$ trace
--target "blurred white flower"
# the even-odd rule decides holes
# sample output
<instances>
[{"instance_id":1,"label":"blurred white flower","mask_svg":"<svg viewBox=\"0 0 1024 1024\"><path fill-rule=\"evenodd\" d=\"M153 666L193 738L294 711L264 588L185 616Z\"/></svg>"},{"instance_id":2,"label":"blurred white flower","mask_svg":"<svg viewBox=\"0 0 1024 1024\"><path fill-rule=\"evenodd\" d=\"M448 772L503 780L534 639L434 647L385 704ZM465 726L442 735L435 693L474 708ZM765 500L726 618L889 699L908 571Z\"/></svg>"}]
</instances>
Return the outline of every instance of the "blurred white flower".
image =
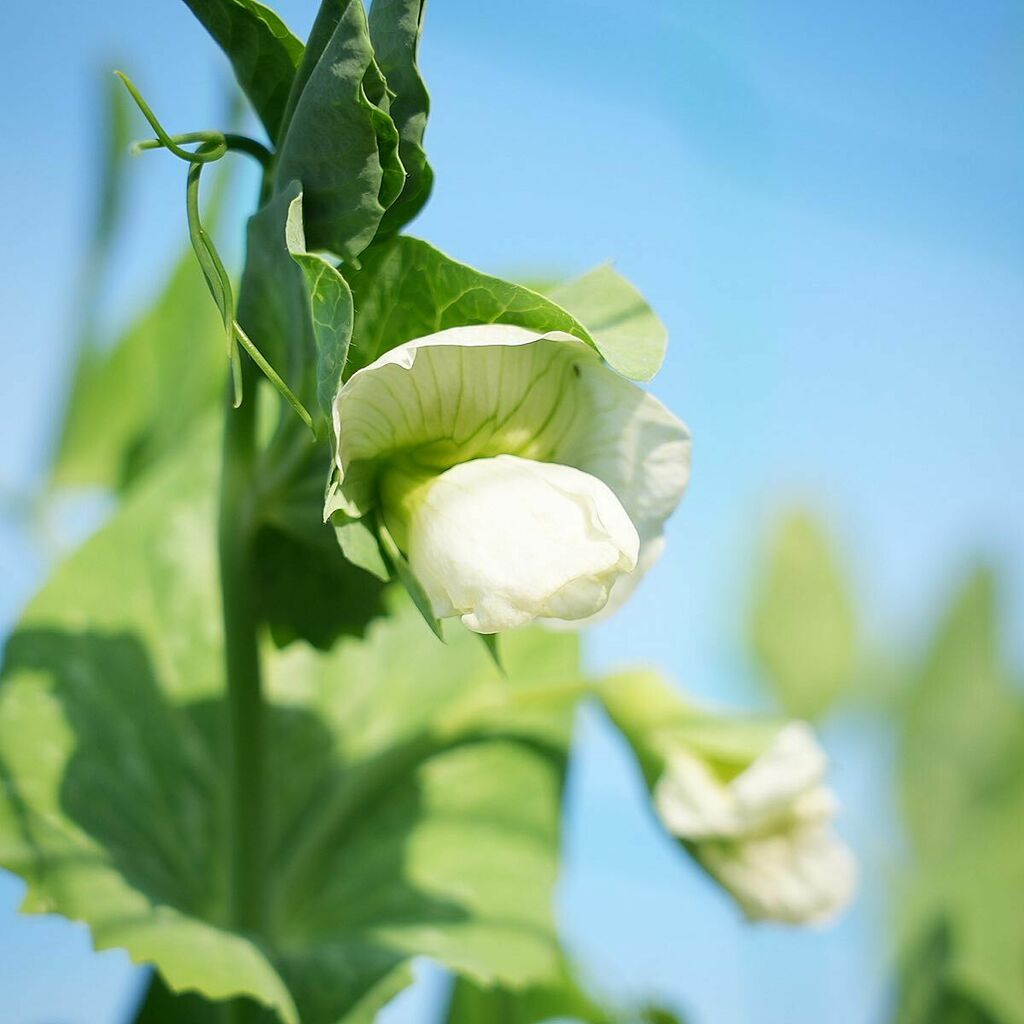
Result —
<instances>
[{"instance_id":1,"label":"blurred white flower","mask_svg":"<svg viewBox=\"0 0 1024 1024\"><path fill-rule=\"evenodd\" d=\"M684 748L673 749L666 758L666 768L654 788L655 807L666 828L686 843L703 866L732 893L748 917L795 924L824 923L838 914L852 898L856 874L853 855L830 828L837 806L833 793L823 784L827 761L810 728L805 723L791 723L780 729L766 750L737 774L716 772L714 764Z\"/></svg>"},{"instance_id":2,"label":"blurred white flower","mask_svg":"<svg viewBox=\"0 0 1024 1024\"><path fill-rule=\"evenodd\" d=\"M610 369L592 348L562 331L543 334L510 325L456 327L401 345L354 374L340 391L333 407L339 484L328 508L357 519L376 508L429 598L436 617L459 616L469 629L490 634L536 620L579 625L621 603L663 548L662 526L681 498L689 478L690 440L686 427L658 401Z\"/></svg>"}]
</instances>

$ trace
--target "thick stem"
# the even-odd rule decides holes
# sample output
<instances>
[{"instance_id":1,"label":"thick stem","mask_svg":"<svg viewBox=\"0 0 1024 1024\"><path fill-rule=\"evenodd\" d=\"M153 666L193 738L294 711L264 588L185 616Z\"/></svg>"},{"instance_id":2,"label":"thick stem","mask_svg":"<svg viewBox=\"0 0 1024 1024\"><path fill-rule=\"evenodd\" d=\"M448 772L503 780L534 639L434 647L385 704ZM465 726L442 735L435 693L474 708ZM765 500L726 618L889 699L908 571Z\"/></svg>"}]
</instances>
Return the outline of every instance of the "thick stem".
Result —
<instances>
[{"instance_id":1,"label":"thick stem","mask_svg":"<svg viewBox=\"0 0 1024 1024\"><path fill-rule=\"evenodd\" d=\"M258 389L254 387L252 367L246 360L246 402L239 408L226 409L218 534L225 645L227 686L229 790L229 923L236 931L253 932L264 924L265 894L265 838L263 833L265 781L265 715L261 685L258 643L258 620L253 587L252 544L255 525L254 488L256 398Z\"/></svg>"}]
</instances>

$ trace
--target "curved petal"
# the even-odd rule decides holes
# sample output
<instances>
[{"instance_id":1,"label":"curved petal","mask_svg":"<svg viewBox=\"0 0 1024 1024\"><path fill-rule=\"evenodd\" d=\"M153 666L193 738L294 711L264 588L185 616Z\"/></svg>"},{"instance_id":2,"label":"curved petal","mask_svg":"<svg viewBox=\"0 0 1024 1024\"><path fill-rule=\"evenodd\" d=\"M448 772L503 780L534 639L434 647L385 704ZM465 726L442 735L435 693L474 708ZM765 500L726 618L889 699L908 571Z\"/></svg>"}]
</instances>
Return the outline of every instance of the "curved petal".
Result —
<instances>
[{"instance_id":1,"label":"curved petal","mask_svg":"<svg viewBox=\"0 0 1024 1024\"><path fill-rule=\"evenodd\" d=\"M697 850L698 859L734 896L748 918L755 920L768 919L790 924L825 924L843 910L852 897L856 881L856 864L850 851L827 825L814 824L737 843L703 843Z\"/></svg>"},{"instance_id":2,"label":"curved petal","mask_svg":"<svg viewBox=\"0 0 1024 1024\"><path fill-rule=\"evenodd\" d=\"M577 422L554 453L555 460L572 465L603 480L617 495L636 526L644 543L661 534L664 522L680 502L690 479L692 441L687 426L656 398L602 365L588 362L580 364L580 383L586 394L587 417Z\"/></svg>"},{"instance_id":3,"label":"curved petal","mask_svg":"<svg viewBox=\"0 0 1024 1024\"><path fill-rule=\"evenodd\" d=\"M462 463L440 474L419 496L408 518L408 555L410 566L428 595L438 617L458 615L470 629L487 634L513 628L543 616L569 620L590 615L605 604L615 579L635 567L640 543L636 530L612 491L598 479L569 467L504 455Z\"/></svg>"},{"instance_id":4,"label":"curved petal","mask_svg":"<svg viewBox=\"0 0 1024 1024\"><path fill-rule=\"evenodd\" d=\"M577 361L600 366L600 356L583 342L561 331L542 334L515 326L498 324L452 328L399 345L356 373L344 385L335 401L334 420L340 469L343 474L352 463L415 449L418 461L441 469L472 458L506 453L548 459L556 443L568 431L579 408L578 389L568 387Z\"/></svg>"}]
</instances>

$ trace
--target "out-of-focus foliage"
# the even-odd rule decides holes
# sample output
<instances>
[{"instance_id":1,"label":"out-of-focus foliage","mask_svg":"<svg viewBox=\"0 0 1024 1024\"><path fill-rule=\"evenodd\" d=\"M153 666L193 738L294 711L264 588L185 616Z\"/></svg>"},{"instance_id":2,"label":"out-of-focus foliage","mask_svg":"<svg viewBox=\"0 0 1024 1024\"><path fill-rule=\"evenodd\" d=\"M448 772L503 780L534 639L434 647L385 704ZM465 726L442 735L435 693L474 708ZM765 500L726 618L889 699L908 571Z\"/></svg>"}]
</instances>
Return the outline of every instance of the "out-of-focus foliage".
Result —
<instances>
[{"instance_id":1,"label":"out-of-focus foliage","mask_svg":"<svg viewBox=\"0 0 1024 1024\"><path fill-rule=\"evenodd\" d=\"M684 1024L684 1020L673 1011L654 1005L627 1007L613 1005L588 993L569 964L564 962L559 975L548 983L517 990L498 987L484 988L464 978L455 981L441 1024L542 1024L549 1022L576 1022L580 1024Z\"/></svg>"},{"instance_id":2,"label":"out-of-focus foliage","mask_svg":"<svg viewBox=\"0 0 1024 1024\"><path fill-rule=\"evenodd\" d=\"M763 569L755 583L751 629L752 647L757 663L782 708L789 714L804 719L818 719L852 681L855 655L855 623L853 605L847 583L830 542L819 524L808 513L796 512L785 517L771 539Z\"/></svg>"},{"instance_id":3,"label":"out-of-focus foliage","mask_svg":"<svg viewBox=\"0 0 1024 1024\"><path fill-rule=\"evenodd\" d=\"M943 928L943 975L950 985L1000 1022L1024 1022L1024 697L1013 686L999 647L997 591L991 571L981 568L968 580L941 621L930 648L908 694L902 724L900 792L914 859L909 896L910 932L918 938Z\"/></svg>"},{"instance_id":4,"label":"out-of-focus foliage","mask_svg":"<svg viewBox=\"0 0 1024 1024\"><path fill-rule=\"evenodd\" d=\"M207 430L133 490L107 525L61 567L30 606L7 645L0 697L0 862L28 881L27 907L89 922L98 947L123 946L138 960L156 962L169 985L221 999L240 993L273 1007L283 1022L336 1024L389 998L409 956L428 955L480 981L517 985L544 978L556 968L557 952L550 907L558 860L560 799L573 700L516 713L515 693L573 680L577 672L577 640L529 630L509 638L503 652L507 678L501 677L475 638L458 631L440 645L394 593L391 612L361 640L341 640L327 656L299 644L280 654L267 649L270 785L265 813L270 861L265 930L256 936L233 932L226 923L222 656L212 529L216 447Z\"/></svg>"},{"instance_id":5,"label":"out-of-focus foliage","mask_svg":"<svg viewBox=\"0 0 1024 1024\"><path fill-rule=\"evenodd\" d=\"M101 165L101 188L93 240L87 257L79 313L79 346L51 467L51 483L58 487L87 487L121 490L172 450L216 403L221 392L225 363L221 325L191 251L181 255L156 299L116 338L104 338L95 330L96 311L107 284L108 252L123 215L120 200L130 135L140 122L130 117L125 91L117 82L107 97L107 141ZM226 183L222 179L207 214L211 227L216 223Z\"/></svg>"},{"instance_id":6,"label":"out-of-focus foliage","mask_svg":"<svg viewBox=\"0 0 1024 1024\"><path fill-rule=\"evenodd\" d=\"M993 570L982 566L969 576L940 617L926 653L915 668L898 637L884 637L881 664L905 667L889 673L889 693L873 710L894 718L899 746L894 777L911 854L893 912L902 948L893 1016L894 1024L1024 1024L1024 694L1004 658L1000 643L998 590ZM770 547L766 570L756 582L751 647L766 682L789 713L810 717L829 712L854 677L867 671L856 646L852 600L823 526L807 513L796 513L784 520ZM880 690L875 680L857 678L857 689ZM877 719L863 718L861 728L890 727Z\"/></svg>"},{"instance_id":7,"label":"out-of-focus foliage","mask_svg":"<svg viewBox=\"0 0 1024 1024\"><path fill-rule=\"evenodd\" d=\"M940 923L924 939L906 960L901 977L901 989L892 1024L998 1024L998 1020L978 1005L971 996L960 989L950 971L950 939L947 926Z\"/></svg>"},{"instance_id":8,"label":"out-of-focus foliage","mask_svg":"<svg viewBox=\"0 0 1024 1024\"><path fill-rule=\"evenodd\" d=\"M177 446L209 409L215 407L221 393L225 364L222 325L191 252L182 256L160 297L110 346L91 343L80 351L51 473L56 486L97 487L121 490Z\"/></svg>"}]
</instances>

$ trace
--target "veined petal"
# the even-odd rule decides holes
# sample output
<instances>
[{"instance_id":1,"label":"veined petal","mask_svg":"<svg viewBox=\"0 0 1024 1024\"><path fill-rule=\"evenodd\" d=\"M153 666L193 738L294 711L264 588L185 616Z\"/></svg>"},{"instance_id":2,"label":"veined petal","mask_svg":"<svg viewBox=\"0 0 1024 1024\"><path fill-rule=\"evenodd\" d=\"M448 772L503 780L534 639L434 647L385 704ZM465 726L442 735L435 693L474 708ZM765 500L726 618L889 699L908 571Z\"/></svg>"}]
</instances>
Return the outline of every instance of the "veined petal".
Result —
<instances>
[{"instance_id":1,"label":"veined petal","mask_svg":"<svg viewBox=\"0 0 1024 1024\"><path fill-rule=\"evenodd\" d=\"M425 590L438 617L459 615L470 630L491 633L513 628L543 616L570 620L586 617L604 606L615 580L635 567L640 543L635 529L613 492L599 480L570 467L503 455L461 463L442 473L420 493L409 514L407 542L410 566Z\"/></svg>"},{"instance_id":2,"label":"veined petal","mask_svg":"<svg viewBox=\"0 0 1024 1024\"><path fill-rule=\"evenodd\" d=\"M352 463L412 452L420 463L442 469L473 458L510 454L548 460L580 411L580 389L570 387L576 363L601 364L599 355L585 343L563 332L543 334L506 324L451 328L396 347L353 375L340 392L334 411L339 463L343 474Z\"/></svg>"},{"instance_id":3,"label":"veined petal","mask_svg":"<svg viewBox=\"0 0 1024 1024\"><path fill-rule=\"evenodd\" d=\"M636 526L644 544L660 535L665 521L682 499L690 478L692 441L687 426L657 399L601 364L586 363L580 366L580 385L585 394L586 420L581 419L554 453L557 460L577 467L603 480L617 495Z\"/></svg>"}]
</instances>

